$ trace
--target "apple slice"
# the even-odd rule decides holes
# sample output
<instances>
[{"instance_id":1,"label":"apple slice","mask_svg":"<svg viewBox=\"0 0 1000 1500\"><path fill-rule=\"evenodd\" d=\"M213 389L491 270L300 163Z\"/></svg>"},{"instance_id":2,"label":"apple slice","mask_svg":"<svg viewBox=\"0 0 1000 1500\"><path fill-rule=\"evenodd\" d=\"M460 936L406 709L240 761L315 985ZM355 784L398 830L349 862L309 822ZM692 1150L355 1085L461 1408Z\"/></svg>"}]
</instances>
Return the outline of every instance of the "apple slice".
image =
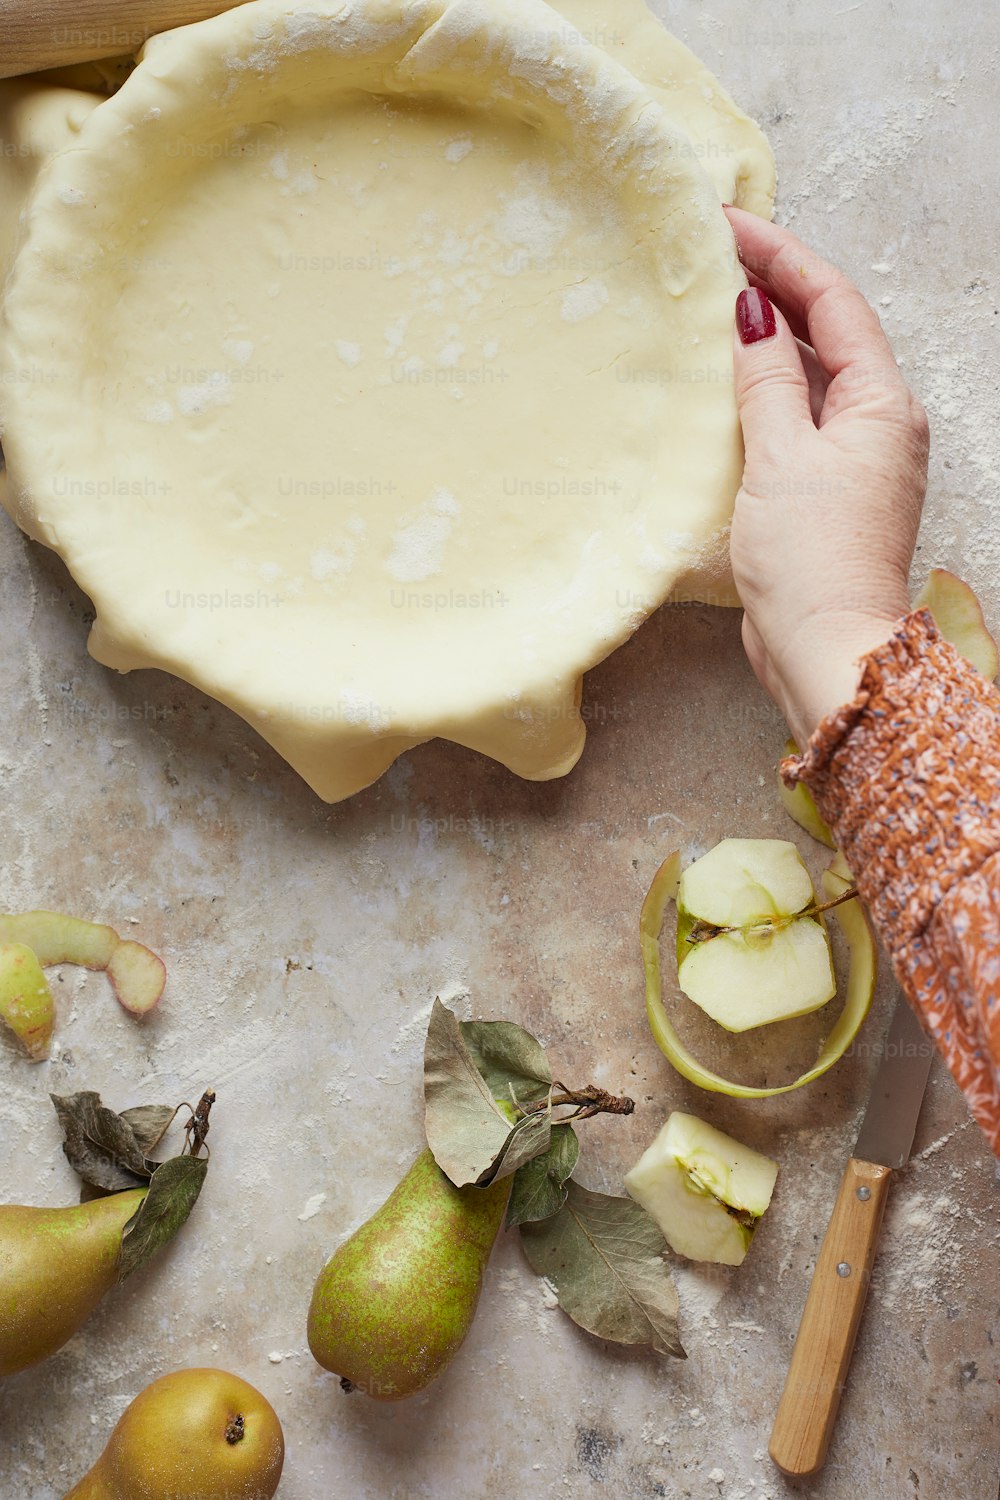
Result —
<instances>
[{"instance_id":1,"label":"apple slice","mask_svg":"<svg viewBox=\"0 0 1000 1500\"><path fill-rule=\"evenodd\" d=\"M677 899L680 913L717 926L741 925L760 919L799 912L813 901L814 893L811 879L794 845L784 840L727 838L686 868L681 878Z\"/></svg>"},{"instance_id":2,"label":"apple slice","mask_svg":"<svg viewBox=\"0 0 1000 1500\"><path fill-rule=\"evenodd\" d=\"M64 963L107 972L118 1000L132 1015L143 1016L155 1007L162 995L167 980L163 962L148 948L131 940L121 940L113 928L47 910L37 910L17 915L0 915L0 943L21 944L31 949L39 964L45 967Z\"/></svg>"},{"instance_id":3,"label":"apple slice","mask_svg":"<svg viewBox=\"0 0 1000 1500\"><path fill-rule=\"evenodd\" d=\"M674 1251L693 1260L737 1266L742 1264L761 1217L769 1206L778 1172L777 1163L742 1144L698 1118L682 1112L673 1112L651 1145L623 1180L628 1194L653 1217Z\"/></svg>"},{"instance_id":4,"label":"apple slice","mask_svg":"<svg viewBox=\"0 0 1000 1500\"><path fill-rule=\"evenodd\" d=\"M54 1005L52 995L36 955L30 948L21 943L3 942L0 946L0 1017L18 1037L34 1061L42 1061L48 1058L54 1023Z\"/></svg>"},{"instance_id":5,"label":"apple slice","mask_svg":"<svg viewBox=\"0 0 1000 1500\"><path fill-rule=\"evenodd\" d=\"M924 607L930 610L941 633L956 649L991 681L996 679L1000 665L997 644L987 627L980 602L971 587L956 575L945 569L936 568L932 571L914 603L915 608Z\"/></svg>"},{"instance_id":6,"label":"apple slice","mask_svg":"<svg viewBox=\"0 0 1000 1500\"><path fill-rule=\"evenodd\" d=\"M678 914L677 951L680 989L725 1030L739 1032L810 1013L822 1007L837 994L829 940L821 918L801 914L816 904L812 881L794 845L786 841L726 839L688 868L681 877L677 898Z\"/></svg>"},{"instance_id":7,"label":"apple slice","mask_svg":"<svg viewBox=\"0 0 1000 1500\"><path fill-rule=\"evenodd\" d=\"M740 1084L724 1078L702 1064L680 1038L664 1003L660 949L660 937L667 907L677 897L681 873L680 851L674 851L659 867L644 900L640 920L640 938L645 976L646 1015L655 1041L677 1072L701 1089L747 1099L767 1098L794 1091L817 1079L834 1066L852 1044L870 1009L877 977L877 949L869 919L858 899L836 906L832 914L847 940L850 962L844 1005L814 1065L791 1083L768 1088ZM831 900L841 897L853 884L841 855L823 876L824 889Z\"/></svg>"}]
</instances>

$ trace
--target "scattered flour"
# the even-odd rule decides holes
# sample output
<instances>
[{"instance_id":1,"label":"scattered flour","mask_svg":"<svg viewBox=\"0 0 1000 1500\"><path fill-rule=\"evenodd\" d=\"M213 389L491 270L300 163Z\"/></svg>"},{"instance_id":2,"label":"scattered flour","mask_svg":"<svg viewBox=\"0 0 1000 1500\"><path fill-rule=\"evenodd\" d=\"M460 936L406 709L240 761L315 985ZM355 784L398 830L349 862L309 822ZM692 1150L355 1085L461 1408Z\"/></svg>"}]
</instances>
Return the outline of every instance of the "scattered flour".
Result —
<instances>
[{"instance_id":1,"label":"scattered flour","mask_svg":"<svg viewBox=\"0 0 1000 1500\"><path fill-rule=\"evenodd\" d=\"M420 582L439 572L443 565L445 548L452 532L454 521L461 512L458 503L448 490L441 489L415 517L399 528L395 534L393 548L386 565L390 575L400 582Z\"/></svg>"},{"instance_id":2,"label":"scattered flour","mask_svg":"<svg viewBox=\"0 0 1000 1500\"><path fill-rule=\"evenodd\" d=\"M232 390L229 376L223 371L213 371L206 381L195 384L181 386L178 392L177 405L183 415L196 415L201 414L213 407L229 405L232 400Z\"/></svg>"},{"instance_id":3,"label":"scattered flour","mask_svg":"<svg viewBox=\"0 0 1000 1500\"><path fill-rule=\"evenodd\" d=\"M458 163L465 159L473 150L473 142L471 136L464 135L455 138L446 145L445 156L450 163Z\"/></svg>"},{"instance_id":4,"label":"scattered flour","mask_svg":"<svg viewBox=\"0 0 1000 1500\"><path fill-rule=\"evenodd\" d=\"M254 351L254 344L250 340L234 338L229 338L223 341L224 352L239 366L246 367Z\"/></svg>"},{"instance_id":5,"label":"scattered flour","mask_svg":"<svg viewBox=\"0 0 1000 1500\"><path fill-rule=\"evenodd\" d=\"M380 706L364 695L347 689L341 689L338 700L339 711L345 722L355 725L366 725L375 733L386 727L387 719Z\"/></svg>"},{"instance_id":6,"label":"scattered flour","mask_svg":"<svg viewBox=\"0 0 1000 1500\"><path fill-rule=\"evenodd\" d=\"M318 1214L326 1202L327 1193L321 1192L310 1197L297 1217L300 1222L306 1222Z\"/></svg>"},{"instance_id":7,"label":"scattered flour","mask_svg":"<svg viewBox=\"0 0 1000 1500\"><path fill-rule=\"evenodd\" d=\"M338 553L322 549L315 549L310 556L309 569L312 578L318 582L323 582L335 576L343 575L350 571L355 555L355 548L351 545L343 551Z\"/></svg>"},{"instance_id":8,"label":"scattered flour","mask_svg":"<svg viewBox=\"0 0 1000 1500\"><path fill-rule=\"evenodd\" d=\"M501 243L517 246L540 258L549 257L554 253L569 231L572 216L568 208L550 195L543 196L539 191L527 191L515 197L508 197L496 222L496 233Z\"/></svg>"},{"instance_id":9,"label":"scattered flour","mask_svg":"<svg viewBox=\"0 0 1000 1500\"><path fill-rule=\"evenodd\" d=\"M606 283L598 279L592 279L567 288L563 295L561 306L561 317L569 323L579 323L592 317L608 304L610 296Z\"/></svg>"},{"instance_id":10,"label":"scattered flour","mask_svg":"<svg viewBox=\"0 0 1000 1500\"><path fill-rule=\"evenodd\" d=\"M150 404L143 409L144 420L161 425L169 424L174 418L174 409L170 402L163 399Z\"/></svg>"}]
</instances>

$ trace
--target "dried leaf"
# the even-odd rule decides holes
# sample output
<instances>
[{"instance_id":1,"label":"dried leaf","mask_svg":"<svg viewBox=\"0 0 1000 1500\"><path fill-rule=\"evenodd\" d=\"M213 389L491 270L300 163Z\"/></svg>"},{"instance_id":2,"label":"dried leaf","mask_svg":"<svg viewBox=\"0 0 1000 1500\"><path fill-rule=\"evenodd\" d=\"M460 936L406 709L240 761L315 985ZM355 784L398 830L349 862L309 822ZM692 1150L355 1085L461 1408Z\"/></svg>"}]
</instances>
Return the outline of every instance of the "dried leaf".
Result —
<instances>
[{"instance_id":1,"label":"dried leaf","mask_svg":"<svg viewBox=\"0 0 1000 1500\"><path fill-rule=\"evenodd\" d=\"M97 1093L87 1091L69 1096L50 1095L64 1134L63 1151L70 1163L86 1184L100 1192L117 1192L136 1187L149 1179L151 1170L147 1165L143 1151L128 1122L103 1105Z\"/></svg>"},{"instance_id":2,"label":"dried leaf","mask_svg":"<svg viewBox=\"0 0 1000 1500\"><path fill-rule=\"evenodd\" d=\"M545 1098L552 1083L552 1076L544 1049L530 1033L513 1023L472 1021L461 1023L461 1032L476 1066L486 1083L492 1098L515 1099L523 1103L534 1103Z\"/></svg>"},{"instance_id":3,"label":"dried leaf","mask_svg":"<svg viewBox=\"0 0 1000 1500\"><path fill-rule=\"evenodd\" d=\"M155 1149L163 1137L178 1112L168 1106L150 1105L143 1105L121 1111L120 1118L128 1123L143 1153L147 1155Z\"/></svg>"},{"instance_id":4,"label":"dried leaf","mask_svg":"<svg viewBox=\"0 0 1000 1500\"><path fill-rule=\"evenodd\" d=\"M556 1214L566 1201L568 1191L565 1185L575 1168L579 1153L579 1140L571 1125L562 1125L553 1131L548 1151L519 1168L513 1184L506 1217L506 1228L512 1228L522 1223L537 1222Z\"/></svg>"},{"instance_id":5,"label":"dried leaf","mask_svg":"<svg viewBox=\"0 0 1000 1500\"><path fill-rule=\"evenodd\" d=\"M671 1274L662 1257L667 1244L653 1220L631 1200L590 1192L571 1179L566 1201L556 1215L536 1224L522 1224L520 1232L526 1256L536 1273L547 1278L556 1290L561 1308L580 1326L601 1339L631 1345L651 1345L659 1352L685 1358L677 1326L678 1299Z\"/></svg>"},{"instance_id":6,"label":"dried leaf","mask_svg":"<svg viewBox=\"0 0 1000 1500\"><path fill-rule=\"evenodd\" d=\"M495 1181L512 1175L531 1160L547 1152L550 1143L552 1122L551 1108L522 1117L512 1129L502 1149L488 1170L481 1175L476 1185L484 1187Z\"/></svg>"},{"instance_id":7,"label":"dried leaf","mask_svg":"<svg viewBox=\"0 0 1000 1500\"><path fill-rule=\"evenodd\" d=\"M510 1123L498 1108L467 1047L457 1017L436 998L428 1028L424 1063L426 1139L438 1165L456 1187L477 1183L507 1147L512 1133Z\"/></svg>"},{"instance_id":8,"label":"dried leaf","mask_svg":"<svg viewBox=\"0 0 1000 1500\"><path fill-rule=\"evenodd\" d=\"M189 1156L179 1156L161 1164L153 1174L147 1196L124 1228L117 1280L123 1281L148 1261L154 1254L171 1240L186 1221L200 1193L208 1167L208 1159Z\"/></svg>"}]
</instances>

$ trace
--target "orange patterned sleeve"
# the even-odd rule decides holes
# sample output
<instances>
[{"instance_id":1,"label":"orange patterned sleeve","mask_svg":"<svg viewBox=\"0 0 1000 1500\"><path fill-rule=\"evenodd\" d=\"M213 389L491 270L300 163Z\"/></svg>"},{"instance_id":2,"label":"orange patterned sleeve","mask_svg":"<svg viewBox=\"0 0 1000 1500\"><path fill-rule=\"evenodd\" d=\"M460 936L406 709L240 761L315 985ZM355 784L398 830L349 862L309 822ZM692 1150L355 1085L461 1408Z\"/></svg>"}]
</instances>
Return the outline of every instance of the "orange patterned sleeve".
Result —
<instances>
[{"instance_id":1,"label":"orange patterned sleeve","mask_svg":"<svg viewBox=\"0 0 1000 1500\"><path fill-rule=\"evenodd\" d=\"M995 1151L1000 1156L1000 693L941 637L928 610L920 610L902 620L891 640L867 657L856 699L822 722L802 757L789 757L781 767L789 787L801 780L809 788L852 870L902 987L943 1056Z\"/></svg>"}]
</instances>

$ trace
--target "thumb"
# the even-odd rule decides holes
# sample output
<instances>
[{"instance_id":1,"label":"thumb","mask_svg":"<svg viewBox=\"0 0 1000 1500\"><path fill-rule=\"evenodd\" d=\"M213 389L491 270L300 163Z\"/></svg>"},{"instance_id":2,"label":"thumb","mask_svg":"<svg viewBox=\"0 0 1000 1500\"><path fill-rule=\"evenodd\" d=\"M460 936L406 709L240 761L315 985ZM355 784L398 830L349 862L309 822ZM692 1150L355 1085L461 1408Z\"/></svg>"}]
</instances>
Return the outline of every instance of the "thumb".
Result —
<instances>
[{"instance_id":1,"label":"thumb","mask_svg":"<svg viewBox=\"0 0 1000 1500\"><path fill-rule=\"evenodd\" d=\"M734 361L735 391L747 450L751 451L757 442L786 437L788 429L806 420L812 425L808 381L796 341L783 316L776 310L765 292L755 287L747 287L737 298Z\"/></svg>"}]
</instances>

